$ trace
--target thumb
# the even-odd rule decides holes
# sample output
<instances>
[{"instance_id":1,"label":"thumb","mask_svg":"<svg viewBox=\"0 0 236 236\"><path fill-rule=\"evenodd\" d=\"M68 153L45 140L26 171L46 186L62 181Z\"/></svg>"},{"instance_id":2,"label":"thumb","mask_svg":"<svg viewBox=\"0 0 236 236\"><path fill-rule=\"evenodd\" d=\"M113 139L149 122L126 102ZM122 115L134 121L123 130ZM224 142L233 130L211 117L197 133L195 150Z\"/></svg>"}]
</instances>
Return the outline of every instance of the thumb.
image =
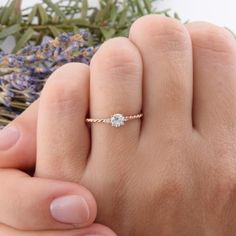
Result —
<instances>
[{"instance_id":1,"label":"thumb","mask_svg":"<svg viewBox=\"0 0 236 236\"><path fill-rule=\"evenodd\" d=\"M94 221L97 213L96 201L90 192L83 187L77 184L68 182L31 177L18 170L6 169L0 171L0 184L1 188L0 201L0 222L11 227L21 230L47 230L70 229L78 228L91 225Z\"/></svg>"},{"instance_id":2,"label":"thumb","mask_svg":"<svg viewBox=\"0 0 236 236\"><path fill-rule=\"evenodd\" d=\"M38 111L38 99L20 115L8 125L0 131L0 168L11 168L28 169L33 167L35 163L36 151L36 130Z\"/></svg>"}]
</instances>

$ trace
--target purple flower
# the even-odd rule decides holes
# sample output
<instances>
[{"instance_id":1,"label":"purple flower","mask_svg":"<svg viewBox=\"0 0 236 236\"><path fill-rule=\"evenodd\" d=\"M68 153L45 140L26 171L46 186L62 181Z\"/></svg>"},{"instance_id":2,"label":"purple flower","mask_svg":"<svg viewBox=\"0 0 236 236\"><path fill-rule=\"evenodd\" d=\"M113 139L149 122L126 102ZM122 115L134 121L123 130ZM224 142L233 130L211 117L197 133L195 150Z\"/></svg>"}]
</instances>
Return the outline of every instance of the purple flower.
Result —
<instances>
[{"instance_id":1,"label":"purple flower","mask_svg":"<svg viewBox=\"0 0 236 236\"><path fill-rule=\"evenodd\" d=\"M70 35L68 33L65 33L61 34L59 37L58 35L58 40L64 43L69 41L70 39Z\"/></svg>"},{"instance_id":2,"label":"purple flower","mask_svg":"<svg viewBox=\"0 0 236 236\"><path fill-rule=\"evenodd\" d=\"M0 120L3 120L7 118L3 114L9 114L10 110L15 116L19 114L28 106L39 97L41 91L47 79L57 68L66 63L71 62L77 62L89 64L91 59L99 47L89 47L88 41L91 34L83 29L80 34L64 33L54 40L49 41L45 41L40 45L36 46L30 45L22 49L16 54L7 54L0 51ZM13 101L17 102L17 108L14 104ZM15 117L12 114L8 117ZM0 125L2 125L1 121Z\"/></svg>"}]
</instances>

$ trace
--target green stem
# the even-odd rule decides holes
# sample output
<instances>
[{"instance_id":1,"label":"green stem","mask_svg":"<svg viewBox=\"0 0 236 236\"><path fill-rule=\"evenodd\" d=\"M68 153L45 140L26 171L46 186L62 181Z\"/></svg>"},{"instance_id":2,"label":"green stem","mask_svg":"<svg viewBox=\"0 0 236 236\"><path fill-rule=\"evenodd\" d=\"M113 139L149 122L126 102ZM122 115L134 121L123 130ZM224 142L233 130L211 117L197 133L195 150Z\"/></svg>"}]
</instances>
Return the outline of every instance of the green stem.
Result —
<instances>
[{"instance_id":1,"label":"green stem","mask_svg":"<svg viewBox=\"0 0 236 236\"><path fill-rule=\"evenodd\" d=\"M53 26L58 28L67 29L72 29L74 25L78 26L79 27L94 29L100 29L100 27L98 26L86 24L77 23L79 24L69 25L69 22L68 25L59 24L43 25L23 25L21 26L24 30L30 27L37 31L40 30L44 30L48 29L49 26Z\"/></svg>"},{"instance_id":2,"label":"green stem","mask_svg":"<svg viewBox=\"0 0 236 236\"><path fill-rule=\"evenodd\" d=\"M18 102L11 102L11 107L20 109L25 110L28 106L25 104Z\"/></svg>"},{"instance_id":3,"label":"green stem","mask_svg":"<svg viewBox=\"0 0 236 236\"><path fill-rule=\"evenodd\" d=\"M5 126L6 125L11 121L3 119L0 118L0 124Z\"/></svg>"}]
</instances>

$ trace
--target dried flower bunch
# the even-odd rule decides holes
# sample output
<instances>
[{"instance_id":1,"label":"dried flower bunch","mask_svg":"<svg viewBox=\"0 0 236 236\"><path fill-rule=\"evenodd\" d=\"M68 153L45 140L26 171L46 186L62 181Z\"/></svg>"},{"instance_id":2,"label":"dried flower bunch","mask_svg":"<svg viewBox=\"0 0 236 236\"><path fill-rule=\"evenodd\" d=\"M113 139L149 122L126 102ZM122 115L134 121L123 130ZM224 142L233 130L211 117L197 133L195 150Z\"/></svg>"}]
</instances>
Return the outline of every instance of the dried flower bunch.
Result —
<instances>
[{"instance_id":1,"label":"dried flower bunch","mask_svg":"<svg viewBox=\"0 0 236 236\"><path fill-rule=\"evenodd\" d=\"M132 22L140 16L151 13L160 13L167 14L168 10L158 12L153 6L153 3L159 0L73 0L40 0L41 3L36 4L32 7L21 10L21 6L22 0L9 0L7 4L1 7L1 2L0 5L0 44L8 35L13 35L17 42L12 52L16 52L27 44L29 43L40 44L44 36L56 37L62 33L67 32L71 32L78 33L81 28L88 30L93 35L92 42L93 45L98 44L109 38L122 35L127 35L128 29Z\"/></svg>"},{"instance_id":2,"label":"dried flower bunch","mask_svg":"<svg viewBox=\"0 0 236 236\"><path fill-rule=\"evenodd\" d=\"M89 64L90 61L97 47L88 46L88 38L89 34L85 31L75 35L70 33L64 33L55 39L37 46L30 45L24 48L15 54L7 54L1 53L0 62L0 123L2 126L14 118L31 104L35 100L37 99L48 76L60 66L69 62L79 62Z\"/></svg>"},{"instance_id":3,"label":"dried flower bunch","mask_svg":"<svg viewBox=\"0 0 236 236\"><path fill-rule=\"evenodd\" d=\"M37 4L27 9L21 10L21 0L11 0L4 6L0 7L0 45L13 36L16 43L11 53L7 53L0 49L0 127L3 127L29 106L38 97L48 76L60 66L69 62L80 62L88 64L96 50L103 41L109 38L117 36L126 36L131 23L140 16L153 12L158 13L167 14L167 11L161 12L156 12L152 5L155 0L129 0L125 1L113 0L99 0L97 7L90 7L87 0L58 0L55 4L49 0L43 0L43 4Z\"/></svg>"}]
</instances>

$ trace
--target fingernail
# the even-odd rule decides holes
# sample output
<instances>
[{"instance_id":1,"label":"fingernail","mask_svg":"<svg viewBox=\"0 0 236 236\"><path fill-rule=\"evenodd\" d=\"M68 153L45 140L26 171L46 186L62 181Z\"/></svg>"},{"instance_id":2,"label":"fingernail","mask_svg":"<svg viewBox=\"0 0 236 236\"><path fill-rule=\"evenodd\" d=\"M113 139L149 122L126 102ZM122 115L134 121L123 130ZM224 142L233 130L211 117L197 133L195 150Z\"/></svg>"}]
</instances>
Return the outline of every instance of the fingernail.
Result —
<instances>
[{"instance_id":1,"label":"fingernail","mask_svg":"<svg viewBox=\"0 0 236 236\"><path fill-rule=\"evenodd\" d=\"M53 201L50 206L50 210L52 215L56 220L64 223L73 224L86 224L90 218L90 214L89 207L85 199L81 196L76 195L72 195L70 196L66 196L60 197L54 200Z\"/></svg>"},{"instance_id":2,"label":"fingernail","mask_svg":"<svg viewBox=\"0 0 236 236\"><path fill-rule=\"evenodd\" d=\"M15 145L18 140L20 136L20 132L19 131L15 126L10 126L10 125L4 128L0 131L0 150L3 151L8 149Z\"/></svg>"}]
</instances>

